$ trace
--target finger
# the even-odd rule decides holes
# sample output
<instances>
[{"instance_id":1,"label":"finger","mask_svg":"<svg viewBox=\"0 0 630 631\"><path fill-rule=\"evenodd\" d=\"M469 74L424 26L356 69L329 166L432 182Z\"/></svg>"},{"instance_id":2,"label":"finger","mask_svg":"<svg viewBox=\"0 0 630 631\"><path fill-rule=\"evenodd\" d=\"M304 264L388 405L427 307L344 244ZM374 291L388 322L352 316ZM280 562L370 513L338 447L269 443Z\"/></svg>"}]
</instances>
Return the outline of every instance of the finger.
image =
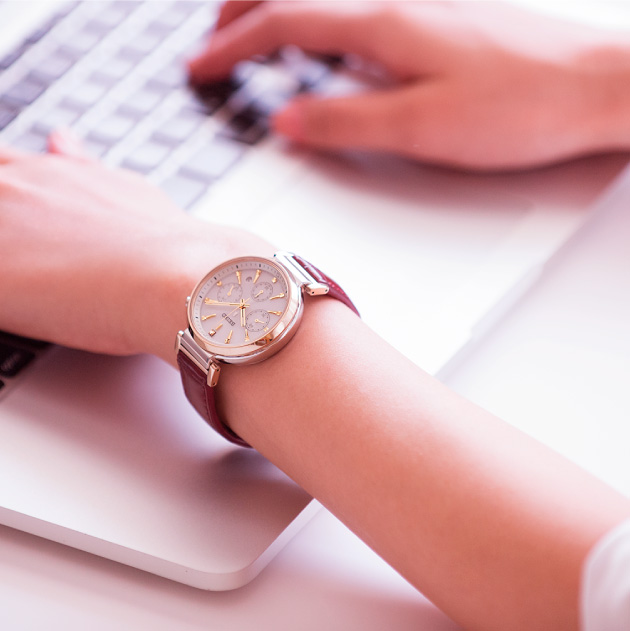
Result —
<instances>
[{"instance_id":1,"label":"finger","mask_svg":"<svg viewBox=\"0 0 630 631\"><path fill-rule=\"evenodd\" d=\"M350 96L325 99L311 96L294 99L288 106L273 117L272 124L276 131L301 143L315 147L336 149L349 148L379 150L415 157L424 157L422 139L431 125L431 119L422 115L423 111L430 110L431 106L427 106L423 86L411 86L384 91L373 92Z\"/></svg>"},{"instance_id":2,"label":"finger","mask_svg":"<svg viewBox=\"0 0 630 631\"><path fill-rule=\"evenodd\" d=\"M31 154L6 145L0 145L0 164L7 164L15 161L27 157Z\"/></svg>"},{"instance_id":3,"label":"finger","mask_svg":"<svg viewBox=\"0 0 630 631\"><path fill-rule=\"evenodd\" d=\"M81 141L70 129L62 128L53 131L48 138L48 152L54 154L63 155L70 158L82 161L93 161L92 157L88 155Z\"/></svg>"},{"instance_id":4,"label":"finger","mask_svg":"<svg viewBox=\"0 0 630 631\"><path fill-rule=\"evenodd\" d=\"M230 0L222 5L215 27L215 31L221 29L261 3L262 0Z\"/></svg>"},{"instance_id":5,"label":"finger","mask_svg":"<svg viewBox=\"0 0 630 631\"><path fill-rule=\"evenodd\" d=\"M305 3L283 2L271 3L265 2L248 11L214 34L205 50L197 57L188 63L192 81L200 83L225 78L236 62L249 58L257 54L268 55L287 43L296 45L310 52L336 54L350 52L369 58L378 58L378 48L374 37L366 35L370 33L368 21L373 18L374 9L367 3Z\"/></svg>"}]
</instances>

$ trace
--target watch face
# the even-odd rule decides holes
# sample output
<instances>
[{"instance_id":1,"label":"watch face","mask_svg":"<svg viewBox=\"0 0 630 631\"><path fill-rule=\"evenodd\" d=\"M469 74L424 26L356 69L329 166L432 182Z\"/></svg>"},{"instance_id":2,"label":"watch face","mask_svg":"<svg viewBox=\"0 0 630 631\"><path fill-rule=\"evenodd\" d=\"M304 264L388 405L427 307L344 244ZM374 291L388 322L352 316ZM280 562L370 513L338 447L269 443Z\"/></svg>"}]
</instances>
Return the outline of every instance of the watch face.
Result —
<instances>
[{"instance_id":1,"label":"watch face","mask_svg":"<svg viewBox=\"0 0 630 631\"><path fill-rule=\"evenodd\" d=\"M219 355L233 356L251 349L260 349L285 330L295 314L295 297L286 273L281 267L270 260L262 258L243 258L230 261L215 269L203 279L191 298L189 306L189 319L193 330L210 351Z\"/></svg>"}]
</instances>

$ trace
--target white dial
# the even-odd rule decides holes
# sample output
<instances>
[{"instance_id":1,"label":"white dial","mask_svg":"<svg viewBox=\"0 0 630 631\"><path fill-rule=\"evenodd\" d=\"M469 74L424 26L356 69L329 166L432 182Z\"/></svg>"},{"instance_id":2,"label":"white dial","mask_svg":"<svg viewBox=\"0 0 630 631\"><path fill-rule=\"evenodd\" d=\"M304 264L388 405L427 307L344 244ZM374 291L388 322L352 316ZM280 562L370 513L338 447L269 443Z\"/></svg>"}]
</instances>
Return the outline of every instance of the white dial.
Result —
<instances>
[{"instance_id":1,"label":"white dial","mask_svg":"<svg viewBox=\"0 0 630 631\"><path fill-rule=\"evenodd\" d=\"M279 323L289 304L290 292L285 273L268 259L236 259L216 270L202 284L191 298L191 323L195 331L213 345L228 347L243 346L251 344L264 337Z\"/></svg>"},{"instance_id":2,"label":"white dial","mask_svg":"<svg viewBox=\"0 0 630 631\"><path fill-rule=\"evenodd\" d=\"M217 299L221 301L228 302L232 302L240 300L242 296L242 287L236 282L229 282L219 287L217 294Z\"/></svg>"}]
</instances>

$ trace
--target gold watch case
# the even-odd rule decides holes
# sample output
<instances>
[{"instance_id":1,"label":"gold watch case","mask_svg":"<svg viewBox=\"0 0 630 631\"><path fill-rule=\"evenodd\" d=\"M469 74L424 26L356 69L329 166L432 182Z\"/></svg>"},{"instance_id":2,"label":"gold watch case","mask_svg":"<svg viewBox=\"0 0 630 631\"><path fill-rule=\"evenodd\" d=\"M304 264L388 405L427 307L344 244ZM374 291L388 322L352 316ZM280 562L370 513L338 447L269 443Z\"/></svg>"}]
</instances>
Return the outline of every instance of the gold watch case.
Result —
<instances>
[{"instance_id":1,"label":"gold watch case","mask_svg":"<svg viewBox=\"0 0 630 631\"><path fill-rule=\"evenodd\" d=\"M187 301L187 309L189 330L193 339L200 348L210 354L212 358L222 362L234 364L251 364L263 361L283 348L296 332L302 313L304 304L301 288L286 268L276 259L266 257L248 256L229 260L216 267L206 274L196 286ZM194 321L194 306L197 298L210 279L217 275L221 270L228 266L250 261L263 262L274 267L282 277L286 284L288 292L288 301L282 316L265 335L251 342L233 346L215 343Z\"/></svg>"}]
</instances>

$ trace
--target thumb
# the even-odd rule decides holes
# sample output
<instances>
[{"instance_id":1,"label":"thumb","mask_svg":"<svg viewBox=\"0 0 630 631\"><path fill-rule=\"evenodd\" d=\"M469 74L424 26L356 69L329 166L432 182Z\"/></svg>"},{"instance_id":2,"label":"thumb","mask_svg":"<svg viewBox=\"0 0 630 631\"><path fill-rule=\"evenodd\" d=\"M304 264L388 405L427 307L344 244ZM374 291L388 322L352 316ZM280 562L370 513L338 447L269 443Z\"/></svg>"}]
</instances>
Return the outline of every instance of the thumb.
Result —
<instances>
[{"instance_id":1,"label":"thumb","mask_svg":"<svg viewBox=\"0 0 630 631\"><path fill-rule=\"evenodd\" d=\"M410 143L407 133L414 117L414 105L405 87L388 90L369 92L342 97L326 98L311 96L301 96L291 101L285 108L274 115L271 122L274 130L298 142L322 148L356 148L385 150L400 153L408 153L408 149L403 145Z\"/></svg>"}]
</instances>

